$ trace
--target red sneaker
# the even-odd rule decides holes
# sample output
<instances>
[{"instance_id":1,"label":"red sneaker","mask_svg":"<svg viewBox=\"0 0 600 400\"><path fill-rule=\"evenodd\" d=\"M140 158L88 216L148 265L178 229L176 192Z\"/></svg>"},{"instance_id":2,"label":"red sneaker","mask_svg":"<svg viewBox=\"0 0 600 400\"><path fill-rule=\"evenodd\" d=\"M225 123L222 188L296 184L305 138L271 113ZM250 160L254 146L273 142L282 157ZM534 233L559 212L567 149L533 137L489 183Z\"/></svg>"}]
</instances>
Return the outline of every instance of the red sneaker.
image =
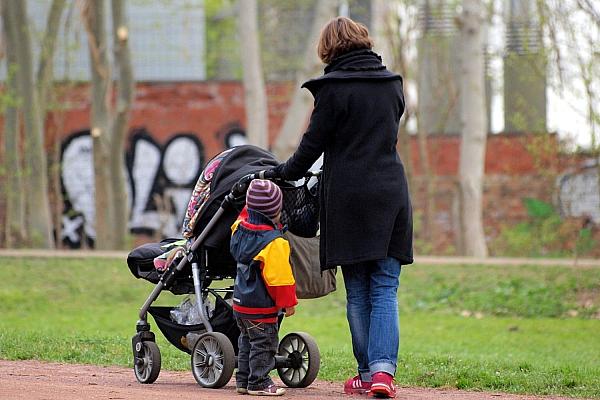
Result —
<instances>
[{"instance_id":1,"label":"red sneaker","mask_svg":"<svg viewBox=\"0 0 600 400\"><path fill-rule=\"evenodd\" d=\"M365 382L361 380L360 376L358 375L354 377L347 380L344 385L344 393L351 395L357 394L361 395L367 393L371 387L371 382Z\"/></svg>"},{"instance_id":2,"label":"red sneaker","mask_svg":"<svg viewBox=\"0 0 600 400\"><path fill-rule=\"evenodd\" d=\"M369 396L380 398L395 398L396 394L396 390L393 384L393 376L384 372L378 372L374 374L373 373L371 387L369 392Z\"/></svg>"}]
</instances>

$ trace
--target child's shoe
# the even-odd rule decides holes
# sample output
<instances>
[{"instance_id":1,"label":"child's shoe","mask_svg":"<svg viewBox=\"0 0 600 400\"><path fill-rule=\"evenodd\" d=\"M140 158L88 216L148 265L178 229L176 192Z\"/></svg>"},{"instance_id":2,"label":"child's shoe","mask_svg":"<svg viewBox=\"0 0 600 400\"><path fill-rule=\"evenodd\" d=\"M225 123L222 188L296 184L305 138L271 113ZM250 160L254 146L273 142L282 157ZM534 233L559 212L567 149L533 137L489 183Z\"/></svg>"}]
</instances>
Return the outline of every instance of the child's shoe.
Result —
<instances>
[{"instance_id":1,"label":"child's shoe","mask_svg":"<svg viewBox=\"0 0 600 400\"><path fill-rule=\"evenodd\" d=\"M373 397L382 398L395 398L396 394L396 390L393 384L393 376L387 373L383 372L378 372L372 375L372 380L371 387L369 392L369 396Z\"/></svg>"},{"instance_id":2,"label":"child's shoe","mask_svg":"<svg viewBox=\"0 0 600 400\"><path fill-rule=\"evenodd\" d=\"M366 382L362 381L359 375L354 377L347 380L344 385L344 393L351 395L357 394L361 395L367 393L371 387L371 382Z\"/></svg>"},{"instance_id":3,"label":"child's shoe","mask_svg":"<svg viewBox=\"0 0 600 400\"><path fill-rule=\"evenodd\" d=\"M237 387L236 390L237 393L240 394L248 394L248 392L247 388L243 387Z\"/></svg>"},{"instance_id":4,"label":"child's shoe","mask_svg":"<svg viewBox=\"0 0 600 400\"><path fill-rule=\"evenodd\" d=\"M271 384L271 385L263 389L259 390L247 390L248 395L261 396L280 396L284 394L286 392L284 388L279 388L274 385L276 384Z\"/></svg>"}]
</instances>

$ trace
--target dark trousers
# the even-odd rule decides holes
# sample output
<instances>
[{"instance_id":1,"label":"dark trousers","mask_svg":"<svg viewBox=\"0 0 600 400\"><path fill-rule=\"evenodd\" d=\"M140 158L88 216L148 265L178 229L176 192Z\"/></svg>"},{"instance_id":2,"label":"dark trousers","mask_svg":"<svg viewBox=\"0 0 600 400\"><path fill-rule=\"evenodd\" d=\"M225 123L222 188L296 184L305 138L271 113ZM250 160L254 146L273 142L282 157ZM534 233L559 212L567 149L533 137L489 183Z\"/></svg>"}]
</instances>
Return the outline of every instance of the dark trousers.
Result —
<instances>
[{"instance_id":1,"label":"dark trousers","mask_svg":"<svg viewBox=\"0 0 600 400\"><path fill-rule=\"evenodd\" d=\"M263 390L274 383L269 376L270 371L274 369L275 365L275 354L277 353L278 341L278 324L274 323L256 322L251 320L236 318L240 333L238 341L238 369L236 375L236 386L250 390Z\"/></svg>"}]
</instances>

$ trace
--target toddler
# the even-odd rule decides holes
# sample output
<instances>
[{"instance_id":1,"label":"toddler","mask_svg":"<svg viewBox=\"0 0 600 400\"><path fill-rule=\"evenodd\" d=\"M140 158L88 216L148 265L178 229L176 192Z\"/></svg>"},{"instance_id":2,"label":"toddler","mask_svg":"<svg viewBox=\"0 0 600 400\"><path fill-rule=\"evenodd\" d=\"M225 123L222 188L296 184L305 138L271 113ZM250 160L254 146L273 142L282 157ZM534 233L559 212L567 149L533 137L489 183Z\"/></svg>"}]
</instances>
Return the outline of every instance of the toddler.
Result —
<instances>
[{"instance_id":1,"label":"toddler","mask_svg":"<svg viewBox=\"0 0 600 400\"><path fill-rule=\"evenodd\" d=\"M283 238L280 217L282 205L282 193L279 187L271 181L256 179L250 183L246 196L246 207L232 227L231 252L237 263L237 273L234 286L233 309L240 332L238 344L238 369L236 375L237 393L264 396L277 396L285 394L285 389L277 387L268 375L275 366L275 356L278 345L278 317L281 311L288 317L294 314L297 301L295 290L295 281L289 260L290 254L289 243Z\"/></svg>"}]
</instances>

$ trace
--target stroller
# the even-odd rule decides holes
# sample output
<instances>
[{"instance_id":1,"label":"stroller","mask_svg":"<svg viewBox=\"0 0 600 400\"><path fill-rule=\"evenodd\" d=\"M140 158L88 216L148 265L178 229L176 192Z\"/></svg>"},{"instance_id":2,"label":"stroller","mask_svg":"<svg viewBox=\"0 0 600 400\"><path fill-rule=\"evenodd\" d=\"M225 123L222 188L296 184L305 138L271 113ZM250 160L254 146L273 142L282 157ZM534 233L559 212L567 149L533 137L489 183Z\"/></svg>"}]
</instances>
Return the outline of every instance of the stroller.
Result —
<instances>
[{"instance_id":1,"label":"stroller","mask_svg":"<svg viewBox=\"0 0 600 400\"><path fill-rule=\"evenodd\" d=\"M272 154L255 146L245 145L226 150L212 159L203 170L188 206L194 209L193 215L186 214L184 222L184 236L191 237L177 257L163 273L156 270L153 259L165 253L165 249L178 239L166 239L159 243L145 244L131 251L126 262L135 277L144 279L156 285L140 310L132 345L136 380L144 385L152 383L158 378L161 368L161 355L148 321L148 312L152 315L158 327L168 341L180 350L191 355L191 369L196 382L204 388L220 388L229 382L236 366L237 342L240 333L234 318L231 303L234 287L218 288L211 287L211 282L236 278L236 263L229 252L230 228L243 207L247 188L252 179L265 178L265 170L279 164ZM320 353L315 341L308 333L294 331L281 339L276 357L275 367L283 383L289 387L297 388L309 386L317 376L320 364ZM308 173L303 185L297 186L277 181L283 192L282 221L292 233L304 238L316 236L318 227L318 173ZM164 289L178 295L194 295L196 311L201 323L185 325L172 320L173 307L151 306ZM309 180L317 183L309 188Z\"/></svg>"}]
</instances>

